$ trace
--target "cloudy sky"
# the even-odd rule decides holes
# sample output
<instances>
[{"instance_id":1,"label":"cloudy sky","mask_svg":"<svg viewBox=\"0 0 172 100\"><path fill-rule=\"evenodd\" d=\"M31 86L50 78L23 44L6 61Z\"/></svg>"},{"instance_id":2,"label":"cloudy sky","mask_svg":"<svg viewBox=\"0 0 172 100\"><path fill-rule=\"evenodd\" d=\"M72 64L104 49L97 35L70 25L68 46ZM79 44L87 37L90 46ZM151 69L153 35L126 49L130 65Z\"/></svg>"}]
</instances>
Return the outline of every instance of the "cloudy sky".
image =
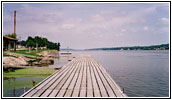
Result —
<instances>
[{"instance_id":1,"label":"cloudy sky","mask_svg":"<svg viewBox=\"0 0 172 100\"><path fill-rule=\"evenodd\" d=\"M169 43L169 3L3 3L3 34L13 33L13 11L16 10L17 12L17 33L18 39L20 36L22 40L26 40L28 36L38 36L45 37L49 40L53 42L60 42L62 48L70 47L68 48L81 49L91 48L106 47L133 46L138 46L158 44Z\"/></svg>"}]
</instances>

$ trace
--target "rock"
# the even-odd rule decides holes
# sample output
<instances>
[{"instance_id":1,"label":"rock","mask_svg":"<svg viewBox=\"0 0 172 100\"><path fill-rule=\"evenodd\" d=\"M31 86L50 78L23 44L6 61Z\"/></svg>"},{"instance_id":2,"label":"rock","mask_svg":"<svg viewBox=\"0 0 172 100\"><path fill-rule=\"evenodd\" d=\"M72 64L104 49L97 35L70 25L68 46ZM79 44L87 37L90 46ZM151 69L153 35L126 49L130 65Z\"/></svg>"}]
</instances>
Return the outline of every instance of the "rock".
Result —
<instances>
[{"instance_id":1,"label":"rock","mask_svg":"<svg viewBox=\"0 0 172 100\"><path fill-rule=\"evenodd\" d=\"M35 66L40 66L42 64L39 62L33 62L32 65Z\"/></svg>"},{"instance_id":2,"label":"rock","mask_svg":"<svg viewBox=\"0 0 172 100\"><path fill-rule=\"evenodd\" d=\"M17 58L13 57L3 57L3 64L7 64L13 66L17 66L15 65L21 66L29 64L21 57Z\"/></svg>"},{"instance_id":3,"label":"rock","mask_svg":"<svg viewBox=\"0 0 172 100\"><path fill-rule=\"evenodd\" d=\"M44 66L50 65L54 64L54 59L46 57L44 57L40 62L41 65Z\"/></svg>"},{"instance_id":4,"label":"rock","mask_svg":"<svg viewBox=\"0 0 172 100\"><path fill-rule=\"evenodd\" d=\"M44 51L38 54L37 55L41 57L47 57L52 58L59 57L59 52L56 50L53 50L49 51Z\"/></svg>"},{"instance_id":5,"label":"rock","mask_svg":"<svg viewBox=\"0 0 172 100\"><path fill-rule=\"evenodd\" d=\"M41 57L46 57L48 55L48 51L44 51L40 53L37 55Z\"/></svg>"},{"instance_id":6,"label":"rock","mask_svg":"<svg viewBox=\"0 0 172 100\"><path fill-rule=\"evenodd\" d=\"M43 54L40 53L36 55L40 56L38 57L44 57Z\"/></svg>"},{"instance_id":7,"label":"rock","mask_svg":"<svg viewBox=\"0 0 172 100\"><path fill-rule=\"evenodd\" d=\"M53 55L47 55L47 57L51 58L55 58L55 56Z\"/></svg>"}]
</instances>

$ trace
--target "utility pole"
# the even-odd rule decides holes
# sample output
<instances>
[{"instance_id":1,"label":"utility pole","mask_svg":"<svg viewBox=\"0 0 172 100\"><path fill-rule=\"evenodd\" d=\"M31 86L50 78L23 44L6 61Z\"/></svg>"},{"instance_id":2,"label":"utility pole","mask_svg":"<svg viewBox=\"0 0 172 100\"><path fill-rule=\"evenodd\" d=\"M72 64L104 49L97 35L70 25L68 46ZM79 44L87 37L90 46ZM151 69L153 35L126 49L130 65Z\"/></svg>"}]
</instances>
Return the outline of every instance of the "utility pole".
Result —
<instances>
[{"instance_id":1,"label":"utility pole","mask_svg":"<svg viewBox=\"0 0 172 100\"><path fill-rule=\"evenodd\" d=\"M14 35L16 39L16 9L14 12ZM16 41L14 41L14 51L16 51Z\"/></svg>"},{"instance_id":2,"label":"utility pole","mask_svg":"<svg viewBox=\"0 0 172 100\"><path fill-rule=\"evenodd\" d=\"M14 12L14 36L16 36L16 9Z\"/></svg>"}]
</instances>

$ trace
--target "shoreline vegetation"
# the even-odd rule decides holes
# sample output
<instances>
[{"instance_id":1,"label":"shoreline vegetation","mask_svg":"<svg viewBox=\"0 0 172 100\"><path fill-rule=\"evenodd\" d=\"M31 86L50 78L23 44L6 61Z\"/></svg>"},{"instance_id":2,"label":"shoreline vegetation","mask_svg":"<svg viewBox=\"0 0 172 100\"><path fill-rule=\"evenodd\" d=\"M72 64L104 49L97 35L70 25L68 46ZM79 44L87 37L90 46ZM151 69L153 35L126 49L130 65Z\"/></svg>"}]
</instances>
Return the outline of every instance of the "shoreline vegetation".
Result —
<instances>
[{"instance_id":1,"label":"shoreline vegetation","mask_svg":"<svg viewBox=\"0 0 172 100\"><path fill-rule=\"evenodd\" d=\"M162 45L158 45L144 46L138 46L124 47L111 47L103 48L99 48L85 49L86 50L169 50L169 44L160 44Z\"/></svg>"},{"instance_id":2,"label":"shoreline vegetation","mask_svg":"<svg viewBox=\"0 0 172 100\"><path fill-rule=\"evenodd\" d=\"M32 50L30 51L27 49L23 50L9 51L4 51L3 54L3 95L6 96L12 97L19 96L24 93L23 90L25 91L28 90L53 73L59 69L55 68L49 68L48 65L54 64L54 60L55 56L52 56L51 53L53 54L57 54L60 52L56 50L43 49L42 51L41 49L37 50ZM59 55L58 55L55 57L59 57Z\"/></svg>"},{"instance_id":3,"label":"shoreline vegetation","mask_svg":"<svg viewBox=\"0 0 172 100\"><path fill-rule=\"evenodd\" d=\"M56 58L60 58L59 52L60 50L60 43L55 43L51 41L44 37L36 36L34 37L28 36L27 40L18 41L16 34L17 33L13 33L11 34L5 35L3 39L3 95L6 96L13 96L11 97L20 96L22 92L23 95L23 89L26 88L28 89L31 88L44 79L59 69L60 68L50 68L47 66L55 64L54 63L54 59Z\"/></svg>"},{"instance_id":4,"label":"shoreline vegetation","mask_svg":"<svg viewBox=\"0 0 172 100\"><path fill-rule=\"evenodd\" d=\"M28 55L35 56L39 56L37 54L42 52L45 51L50 51L47 49L42 49L35 51L37 50L33 50L29 51L28 49L23 49L25 50L20 50L12 51L10 52L16 53Z\"/></svg>"},{"instance_id":5,"label":"shoreline vegetation","mask_svg":"<svg viewBox=\"0 0 172 100\"><path fill-rule=\"evenodd\" d=\"M3 45L3 86L4 96L14 96L14 98L18 92L19 94L16 96L20 96L21 89L22 91L23 89L24 88L31 88L41 81L42 80L50 75L59 69L60 68L50 68L47 66L55 64L54 63L54 59L56 58L60 58L59 52L60 48L60 43L55 43L48 40L47 38L38 36L33 37L29 36L28 37L26 41L22 40L23 41L16 41L16 44L17 46L9 44L9 41L11 40L6 40ZM8 34L7 36L12 38L17 39L16 35L14 34ZM11 91L14 94L12 95L11 95Z\"/></svg>"},{"instance_id":6,"label":"shoreline vegetation","mask_svg":"<svg viewBox=\"0 0 172 100\"><path fill-rule=\"evenodd\" d=\"M55 50L51 50L45 49L43 50L32 50L31 52L27 52L30 50L24 50L10 51L12 52L8 51L3 52L3 76L4 78L15 77L32 77L30 76L36 77L38 76L42 78L43 77L45 78L50 75L57 70L57 69L46 67L49 65L54 64L54 60L55 56L50 55L50 53L59 53L59 51ZM58 55L57 55L58 57L60 56Z\"/></svg>"},{"instance_id":7,"label":"shoreline vegetation","mask_svg":"<svg viewBox=\"0 0 172 100\"><path fill-rule=\"evenodd\" d=\"M6 65L13 66L40 66L38 67L47 66L53 64L54 64L54 58L60 57L59 56L59 51L55 50L50 50L46 49L40 50L32 50L30 51L27 49L23 50L9 51L4 51L3 54L3 65L8 66ZM10 63L10 60L14 60L12 61ZM14 62L15 61L17 62Z\"/></svg>"},{"instance_id":8,"label":"shoreline vegetation","mask_svg":"<svg viewBox=\"0 0 172 100\"><path fill-rule=\"evenodd\" d=\"M55 72L57 70L55 70L51 68L43 68L31 67L33 68L29 68L15 69L14 71L12 68L10 72L3 72L3 77L8 78L13 77L17 78L18 77L32 77L45 78Z\"/></svg>"}]
</instances>

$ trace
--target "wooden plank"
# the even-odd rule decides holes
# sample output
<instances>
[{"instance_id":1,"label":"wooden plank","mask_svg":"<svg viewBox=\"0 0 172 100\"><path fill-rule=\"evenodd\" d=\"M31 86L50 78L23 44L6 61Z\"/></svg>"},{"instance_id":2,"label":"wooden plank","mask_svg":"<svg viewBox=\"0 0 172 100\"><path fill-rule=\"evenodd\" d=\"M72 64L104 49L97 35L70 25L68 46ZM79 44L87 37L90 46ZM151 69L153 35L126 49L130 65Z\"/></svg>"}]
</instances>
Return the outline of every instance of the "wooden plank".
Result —
<instances>
[{"instance_id":1,"label":"wooden plank","mask_svg":"<svg viewBox=\"0 0 172 100\"><path fill-rule=\"evenodd\" d=\"M57 84L54 83L56 82L62 78L62 77L66 75L66 74L70 69L69 67L67 72L66 70L66 73L62 73L64 74L60 76L60 73L59 76L57 74L57 77L60 77L58 79L54 79L53 84L50 85L49 89L52 90L53 94L53 95L50 94L50 96L52 96L54 95L55 91L54 93L53 90Z\"/></svg>"},{"instance_id":2,"label":"wooden plank","mask_svg":"<svg viewBox=\"0 0 172 100\"><path fill-rule=\"evenodd\" d=\"M91 75L90 72L91 74L90 69L89 60L87 60L87 97L93 97L93 93L92 82Z\"/></svg>"},{"instance_id":3,"label":"wooden plank","mask_svg":"<svg viewBox=\"0 0 172 100\"><path fill-rule=\"evenodd\" d=\"M70 74L70 76L68 77L67 81L64 84L60 90L64 90L59 92L59 94L61 94L60 96L62 95L62 93L64 93L63 95L65 95L65 92L64 91L67 90L68 86L69 86L74 76L78 69L79 70L79 68L78 68L78 63L73 66L75 66L75 70ZM59 96L59 95L56 95ZM61 92L63 92L61 93Z\"/></svg>"},{"instance_id":4,"label":"wooden plank","mask_svg":"<svg viewBox=\"0 0 172 100\"><path fill-rule=\"evenodd\" d=\"M87 89L87 96L85 97L93 97L93 90L91 89Z\"/></svg>"},{"instance_id":5,"label":"wooden plank","mask_svg":"<svg viewBox=\"0 0 172 100\"><path fill-rule=\"evenodd\" d=\"M105 97L109 96L111 97L115 97L115 96L119 97L123 97L127 96L123 93L122 92L120 88L101 65L94 59L90 56L86 55L81 55L76 58L64 66L61 70L54 73L45 79L37 85L31 89L27 92L22 95L22 96L29 97L55 97L71 97L69 96L75 97L79 97L77 96L84 97L101 97L99 96Z\"/></svg>"},{"instance_id":6,"label":"wooden plank","mask_svg":"<svg viewBox=\"0 0 172 100\"><path fill-rule=\"evenodd\" d=\"M50 87L59 77L59 79L63 77L66 73L69 73L67 72L71 70L68 70L71 68L68 68L68 69L63 72L64 73L59 74L53 79L51 81L47 80L49 82L45 82L48 84L43 85L45 86L40 89L39 88L38 86L39 91L36 91L38 92L34 94L33 97L39 97L42 93L43 95L44 90L45 92L48 87L49 89L49 85ZM72 65L74 63L69 63ZM70 65L70 67L71 67L71 66ZM60 76L61 75L63 76ZM51 88L51 90L52 90L52 89ZM47 95L48 95L48 94L47 93Z\"/></svg>"},{"instance_id":7,"label":"wooden plank","mask_svg":"<svg viewBox=\"0 0 172 100\"><path fill-rule=\"evenodd\" d=\"M57 80L56 79L53 85L51 85L49 89L54 89L57 84L54 84L57 83L60 81L61 81L61 78L62 80L64 76L71 71L72 68L73 70L74 66L73 67L74 63L73 63L69 66L71 67L67 69L69 70L66 70Z\"/></svg>"},{"instance_id":8,"label":"wooden plank","mask_svg":"<svg viewBox=\"0 0 172 100\"><path fill-rule=\"evenodd\" d=\"M45 81L49 80L53 78L54 75L54 78L56 74L61 72L62 70L59 71L54 72L52 75L51 75L42 81L33 88L28 91L21 96L21 97L26 96L26 97L29 96L30 97L38 91L39 89L36 88L43 84L45 84Z\"/></svg>"},{"instance_id":9,"label":"wooden plank","mask_svg":"<svg viewBox=\"0 0 172 100\"><path fill-rule=\"evenodd\" d=\"M74 87L74 86L76 83L77 79L79 75L79 73L81 69L80 65L82 64L78 63L79 64L75 67L78 67L78 70L76 71L72 81L71 82L71 83L67 89L66 92L65 97L70 97L72 94Z\"/></svg>"},{"instance_id":10,"label":"wooden plank","mask_svg":"<svg viewBox=\"0 0 172 100\"><path fill-rule=\"evenodd\" d=\"M48 93L49 95L52 90L47 90L40 96L43 97L47 97L48 95Z\"/></svg>"},{"instance_id":11,"label":"wooden plank","mask_svg":"<svg viewBox=\"0 0 172 100\"><path fill-rule=\"evenodd\" d=\"M69 77L61 89L62 89L66 90L70 84L74 76L79 69L78 66L79 63L78 63L74 65L75 69L70 75Z\"/></svg>"},{"instance_id":12,"label":"wooden plank","mask_svg":"<svg viewBox=\"0 0 172 100\"><path fill-rule=\"evenodd\" d=\"M98 67L93 65L93 62L91 62L92 64L92 66L94 66L93 69L94 72L97 80L98 84L101 94L102 97L108 97L108 95L104 86L103 85L103 84L100 78L96 69L94 68L96 67Z\"/></svg>"},{"instance_id":13,"label":"wooden plank","mask_svg":"<svg viewBox=\"0 0 172 100\"><path fill-rule=\"evenodd\" d=\"M33 90L24 96L26 97L30 97L35 94L35 93L39 90L35 89Z\"/></svg>"},{"instance_id":14,"label":"wooden plank","mask_svg":"<svg viewBox=\"0 0 172 100\"><path fill-rule=\"evenodd\" d=\"M98 83L97 83L95 75L93 70L93 66L92 66L91 62L89 62L90 68L90 72L92 81L93 89L93 96L96 97L100 97L101 95L99 90Z\"/></svg>"},{"instance_id":15,"label":"wooden plank","mask_svg":"<svg viewBox=\"0 0 172 100\"><path fill-rule=\"evenodd\" d=\"M61 90L62 87L65 83L71 74L71 73L77 69L74 64L73 67L70 71L71 72L69 72L65 75L64 76L61 80L56 83L58 85L54 88L57 90ZM65 90L61 91L63 92L59 94L57 94L57 96L61 96L62 94L63 93L64 93Z\"/></svg>"},{"instance_id":16,"label":"wooden plank","mask_svg":"<svg viewBox=\"0 0 172 100\"><path fill-rule=\"evenodd\" d=\"M86 64L85 58L82 62L83 63L83 67L84 67L82 79L81 84L79 97L86 97L86 67L87 69Z\"/></svg>"},{"instance_id":17,"label":"wooden plank","mask_svg":"<svg viewBox=\"0 0 172 100\"><path fill-rule=\"evenodd\" d=\"M55 97L57 94L59 90L53 90L49 96L50 97Z\"/></svg>"},{"instance_id":18,"label":"wooden plank","mask_svg":"<svg viewBox=\"0 0 172 100\"><path fill-rule=\"evenodd\" d=\"M71 97L73 90L74 89L67 89L65 94L64 97Z\"/></svg>"},{"instance_id":19,"label":"wooden plank","mask_svg":"<svg viewBox=\"0 0 172 100\"><path fill-rule=\"evenodd\" d=\"M103 83L106 90L108 94L108 96L113 97L115 97L115 95L112 89L109 85L105 78L104 77L103 73L100 71L100 66L98 67L95 67ZM95 63L93 64L96 66ZM97 66L98 66L98 65L97 64Z\"/></svg>"},{"instance_id":20,"label":"wooden plank","mask_svg":"<svg viewBox=\"0 0 172 100\"><path fill-rule=\"evenodd\" d=\"M86 97L86 88L82 88L80 91L80 93L79 97Z\"/></svg>"},{"instance_id":21,"label":"wooden plank","mask_svg":"<svg viewBox=\"0 0 172 100\"><path fill-rule=\"evenodd\" d=\"M112 89L114 93L117 97L121 97L126 96L126 95L122 93L121 89L116 86L117 85L106 71L103 67L104 66L99 65L101 64L96 63L96 64L101 66L98 68L100 68L102 72L103 73L105 74L103 74L105 78L109 84Z\"/></svg>"},{"instance_id":22,"label":"wooden plank","mask_svg":"<svg viewBox=\"0 0 172 100\"><path fill-rule=\"evenodd\" d=\"M49 81L55 77L56 77L56 75L64 72L69 68L67 67L71 67L69 65L74 62L71 62L69 63L63 67L62 68L62 69L55 74L53 75L48 79L45 79L47 80L36 88L37 89L41 89L41 88L45 86L43 85L46 85Z\"/></svg>"},{"instance_id":23,"label":"wooden plank","mask_svg":"<svg viewBox=\"0 0 172 100\"><path fill-rule=\"evenodd\" d=\"M81 70L80 70L78 78L76 83L74 87L73 94L72 92L72 97L78 97L79 95L79 91L81 83L81 81L83 73L84 67L83 68L83 63L79 62L81 63L80 68L81 66ZM80 60L82 61L82 57Z\"/></svg>"},{"instance_id":24,"label":"wooden plank","mask_svg":"<svg viewBox=\"0 0 172 100\"><path fill-rule=\"evenodd\" d=\"M78 97L79 95L79 89L75 89L75 87L72 94L72 97Z\"/></svg>"},{"instance_id":25,"label":"wooden plank","mask_svg":"<svg viewBox=\"0 0 172 100\"><path fill-rule=\"evenodd\" d=\"M60 89L60 91L56 97L63 97L66 90Z\"/></svg>"}]
</instances>

